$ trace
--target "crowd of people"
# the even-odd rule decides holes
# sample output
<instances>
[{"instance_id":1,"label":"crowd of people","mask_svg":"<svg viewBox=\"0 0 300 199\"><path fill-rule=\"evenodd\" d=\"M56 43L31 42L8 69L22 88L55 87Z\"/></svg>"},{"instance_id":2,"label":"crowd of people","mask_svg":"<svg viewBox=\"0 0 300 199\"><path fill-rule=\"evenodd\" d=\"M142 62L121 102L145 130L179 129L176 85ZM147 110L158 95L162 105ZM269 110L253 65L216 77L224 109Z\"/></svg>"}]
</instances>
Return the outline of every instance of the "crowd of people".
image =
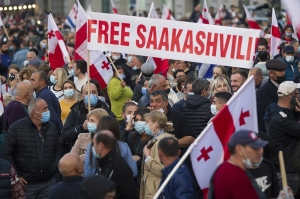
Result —
<instances>
[{"instance_id":1,"label":"crowd of people","mask_svg":"<svg viewBox=\"0 0 300 199\"><path fill-rule=\"evenodd\" d=\"M211 179L209 198L283 198L281 190L278 153L281 149L284 153L287 178L291 196L300 197L300 133L299 113L300 109L300 97L298 84L300 80L299 42L292 37L293 27L288 24L284 29L279 54L272 58L269 53L269 38L260 38L258 45L253 68L249 70L238 66L232 67L218 65L213 68L213 74L211 78L198 77L198 64L183 60L168 60L168 69L154 75L154 66L146 61L148 57L115 51L106 54L115 66L114 73L106 88L101 88L100 83L87 75L87 62L83 60L74 60L74 33L67 29L60 23L63 18L55 18L73 61L63 66L49 67L47 40L47 32L42 25L35 24L36 17L18 15L9 27L9 37L1 30L0 53L1 57L0 70L2 84L1 88L4 110L1 111L0 160L0 198L32 199L37 198L43 199L76 198L89 199L98 198L152 198L188 148L250 76L254 75L257 103L257 111L259 132L254 132L244 129L234 133L228 144L231 157L217 169ZM198 183L189 158L186 158L158 198L204 198ZM231 12L224 10L224 23L229 20L234 20L239 16L231 6ZM189 19L195 22L202 7L197 6Z\"/></svg>"}]
</instances>

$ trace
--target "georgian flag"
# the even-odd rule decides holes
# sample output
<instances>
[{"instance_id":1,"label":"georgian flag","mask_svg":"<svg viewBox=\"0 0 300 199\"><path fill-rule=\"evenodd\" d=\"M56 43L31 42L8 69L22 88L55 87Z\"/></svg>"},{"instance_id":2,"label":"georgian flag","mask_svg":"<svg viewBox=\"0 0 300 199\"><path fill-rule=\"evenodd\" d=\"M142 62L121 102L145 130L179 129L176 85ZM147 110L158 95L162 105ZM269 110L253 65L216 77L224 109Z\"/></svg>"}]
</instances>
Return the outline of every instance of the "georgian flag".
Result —
<instances>
[{"instance_id":1,"label":"georgian flag","mask_svg":"<svg viewBox=\"0 0 300 199\"><path fill-rule=\"evenodd\" d=\"M52 14L48 14L48 48L49 60L49 64L51 67L53 69L61 67L67 63L70 59L69 52L68 54L67 48L63 40L63 38L53 18Z\"/></svg>"},{"instance_id":2,"label":"georgian flag","mask_svg":"<svg viewBox=\"0 0 300 199\"><path fill-rule=\"evenodd\" d=\"M261 30L261 29L260 27L252 16L249 11L245 5L244 6L243 4L246 15L247 20L250 28L252 29L256 29Z\"/></svg>"},{"instance_id":3,"label":"georgian flag","mask_svg":"<svg viewBox=\"0 0 300 199\"><path fill-rule=\"evenodd\" d=\"M113 13L116 14L118 14L118 12L117 8L116 8L114 3L113 0L110 0L111 5Z\"/></svg>"},{"instance_id":4,"label":"georgian flag","mask_svg":"<svg viewBox=\"0 0 300 199\"><path fill-rule=\"evenodd\" d=\"M66 22L64 23L70 27L72 32L74 32L74 31L76 27L77 14L78 10L77 4L75 3L72 8L67 17L65 21Z\"/></svg>"},{"instance_id":5,"label":"georgian flag","mask_svg":"<svg viewBox=\"0 0 300 199\"><path fill-rule=\"evenodd\" d=\"M224 4L221 4L219 7L218 11L217 12L214 21L215 19L215 24L217 25L221 25L222 23L222 18L223 20L222 15L222 10L224 6Z\"/></svg>"},{"instance_id":6,"label":"georgian flag","mask_svg":"<svg viewBox=\"0 0 300 199\"><path fill-rule=\"evenodd\" d=\"M279 53L279 49L278 48L281 43L280 32L280 30L278 26L276 15L274 8L272 10L272 21L271 30L270 47L270 53L271 57L273 57Z\"/></svg>"},{"instance_id":7,"label":"georgian flag","mask_svg":"<svg viewBox=\"0 0 300 199\"><path fill-rule=\"evenodd\" d=\"M105 88L112 77L113 75L113 71L111 66L105 55L104 56L103 51L94 50L90 50L89 52L90 66L90 77L95 79L99 81L101 88ZM75 60L82 59L86 61L88 61L87 41L87 16L85 11L81 5L78 0L78 12L77 25L76 34L75 51L75 55L74 53Z\"/></svg>"},{"instance_id":8,"label":"georgian flag","mask_svg":"<svg viewBox=\"0 0 300 199\"><path fill-rule=\"evenodd\" d=\"M204 0L203 9L203 10L197 23L203 24L207 24L214 25L214 20L208 11L208 9L207 5L206 0Z\"/></svg>"},{"instance_id":9,"label":"georgian flag","mask_svg":"<svg viewBox=\"0 0 300 199\"><path fill-rule=\"evenodd\" d=\"M176 21L174 17L172 15L168 7L164 4L163 5L163 9L161 19L170 20Z\"/></svg>"},{"instance_id":10,"label":"georgian flag","mask_svg":"<svg viewBox=\"0 0 300 199\"><path fill-rule=\"evenodd\" d=\"M223 162L229 159L230 155L227 144L232 134L241 129L245 129L258 132L257 116L256 109L255 84L253 76L248 78L248 79L219 112L213 120L207 126L190 147L194 147L190 155L193 168L197 181L203 192L204 196L207 196L210 180L217 167Z\"/></svg>"}]
</instances>

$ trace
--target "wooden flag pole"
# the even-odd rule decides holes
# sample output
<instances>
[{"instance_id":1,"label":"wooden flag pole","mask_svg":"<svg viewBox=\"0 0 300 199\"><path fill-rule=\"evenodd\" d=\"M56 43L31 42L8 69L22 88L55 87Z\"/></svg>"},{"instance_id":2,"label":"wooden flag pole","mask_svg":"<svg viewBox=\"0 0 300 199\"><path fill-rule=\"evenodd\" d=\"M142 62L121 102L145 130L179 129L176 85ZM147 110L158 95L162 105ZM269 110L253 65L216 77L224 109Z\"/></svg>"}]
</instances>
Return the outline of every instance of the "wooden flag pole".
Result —
<instances>
[{"instance_id":1,"label":"wooden flag pole","mask_svg":"<svg viewBox=\"0 0 300 199\"><path fill-rule=\"evenodd\" d=\"M109 60L112 65L118 76L121 81L125 81L124 80L120 78L120 75L116 68L116 67L110 57L111 56L107 56ZM108 55L108 53L109 52L105 51L106 55Z\"/></svg>"},{"instance_id":2,"label":"wooden flag pole","mask_svg":"<svg viewBox=\"0 0 300 199\"><path fill-rule=\"evenodd\" d=\"M87 57L88 57L87 61L87 65L88 79L88 109L89 113L91 110L90 95L90 52L88 49L87 53Z\"/></svg>"},{"instance_id":3,"label":"wooden flag pole","mask_svg":"<svg viewBox=\"0 0 300 199\"><path fill-rule=\"evenodd\" d=\"M279 151L279 158L280 168L282 183L283 188L286 188L288 186L287 183L286 173L285 168L283 155L282 151Z\"/></svg>"},{"instance_id":4,"label":"wooden flag pole","mask_svg":"<svg viewBox=\"0 0 300 199\"><path fill-rule=\"evenodd\" d=\"M3 25L4 31L6 35L7 39L8 41L9 39L9 35L6 28L4 24Z\"/></svg>"}]
</instances>

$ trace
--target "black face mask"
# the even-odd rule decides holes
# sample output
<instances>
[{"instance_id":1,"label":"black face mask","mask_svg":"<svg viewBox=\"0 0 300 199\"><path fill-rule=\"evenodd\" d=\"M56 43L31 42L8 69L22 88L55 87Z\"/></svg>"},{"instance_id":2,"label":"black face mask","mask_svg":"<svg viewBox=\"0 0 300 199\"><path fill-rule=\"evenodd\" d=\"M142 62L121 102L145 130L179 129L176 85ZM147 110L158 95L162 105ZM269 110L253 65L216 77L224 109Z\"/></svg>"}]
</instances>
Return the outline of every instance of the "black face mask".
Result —
<instances>
[{"instance_id":1,"label":"black face mask","mask_svg":"<svg viewBox=\"0 0 300 199\"><path fill-rule=\"evenodd\" d=\"M276 82L279 84L280 84L285 81L285 76L276 76L277 78Z\"/></svg>"},{"instance_id":2,"label":"black face mask","mask_svg":"<svg viewBox=\"0 0 300 199\"><path fill-rule=\"evenodd\" d=\"M170 88L169 87L168 89L164 91L168 94L170 93Z\"/></svg>"},{"instance_id":3,"label":"black face mask","mask_svg":"<svg viewBox=\"0 0 300 199\"><path fill-rule=\"evenodd\" d=\"M1 52L4 54L8 54L10 52L7 50Z\"/></svg>"}]
</instances>

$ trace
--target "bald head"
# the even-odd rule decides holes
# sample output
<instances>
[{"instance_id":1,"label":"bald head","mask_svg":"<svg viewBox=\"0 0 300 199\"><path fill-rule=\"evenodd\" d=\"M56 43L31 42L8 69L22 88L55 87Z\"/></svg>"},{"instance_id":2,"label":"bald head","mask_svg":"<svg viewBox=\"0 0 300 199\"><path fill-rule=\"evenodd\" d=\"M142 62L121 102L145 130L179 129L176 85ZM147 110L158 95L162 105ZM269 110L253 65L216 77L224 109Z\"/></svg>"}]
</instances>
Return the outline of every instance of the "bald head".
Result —
<instances>
[{"instance_id":1,"label":"bald head","mask_svg":"<svg viewBox=\"0 0 300 199\"><path fill-rule=\"evenodd\" d=\"M30 50L27 54L27 59L28 61L32 60L36 58L36 56L35 52L31 51Z\"/></svg>"},{"instance_id":2,"label":"bald head","mask_svg":"<svg viewBox=\"0 0 300 199\"><path fill-rule=\"evenodd\" d=\"M104 134L110 137L111 138L115 139L115 137L113 133L111 131L107 130L103 130L102 132L101 130L101 134Z\"/></svg>"},{"instance_id":3,"label":"bald head","mask_svg":"<svg viewBox=\"0 0 300 199\"><path fill-rule=\"evenodd\" d=\"M63 177L72 176L81 176L83 172L83 164L79 156L80 155L78 155L74 153L68 153L62 157L59 162L59 170Z\"/></svg>"},{"instance_id":4,"label":"bald head","mask_svg":"<svg viewBox=\"0 0 300 199\"><path fill-rule=\"evenodd\" d=\"M82 92L82 95L88 95L88 84L86 84L84 85L83 86L81 90ZM95 92L98 92L97 89L96 85L92 83L90 83L90 92L91 94Z\"/></svg>"},{"instance_id":5,"label":"bald head","mask_svg":"<svg viewBox=\"0 0 300 199\"><path fill-rule=\"evenodd\" d=\"M255 75L253 76L258 75L262 75L263 74L261 69L257 67L253 67L249 72L249 75Z\"/></svg>"},{"instance_id":6,"label":"bald head","mask_svg":"<svg viewBox=\"0 0 300 199\"><path fill-rule=\"evenodd\" d=\"M28 105L29 101L34 98L33 95L34 91L33 87L30 82L26 82L22 81L24 82L19 82L16 87L16 89L15 100L19 101L27 105Z\"/></svg>"}]
</instances>

